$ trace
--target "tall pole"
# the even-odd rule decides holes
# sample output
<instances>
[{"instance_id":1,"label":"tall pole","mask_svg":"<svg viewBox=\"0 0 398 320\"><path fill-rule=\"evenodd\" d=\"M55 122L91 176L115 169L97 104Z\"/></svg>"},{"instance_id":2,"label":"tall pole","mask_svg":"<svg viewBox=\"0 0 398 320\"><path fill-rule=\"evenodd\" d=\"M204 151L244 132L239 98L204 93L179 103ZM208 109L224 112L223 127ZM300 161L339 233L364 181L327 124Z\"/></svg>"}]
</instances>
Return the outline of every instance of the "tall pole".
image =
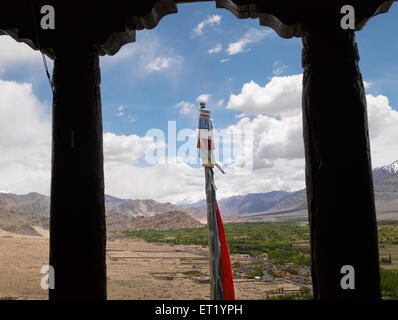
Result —
<instances>
[{"instance_id":1,"label":"tall pole","mask_svg":"<svg viewBox=\"0 0 398 320\"><path fill-rule=\"evenodd\" d=\"M208 235L209 258L210 268L210 300L216 300L216 282L215 259L215 250L214 227L215 223L214 219L213 208L213 200L214 202L213 195L212 186L213 176L212 167L204 167L205 171L205 181L206 195L207 213Z\"/></svg>"},{"instance_id":2,"label":"tall pole","mask_svg":"<svg viewBox=\"0 0 398 320\"><path fill-rule=\"evenodd\" d=\"M217 230L215 230L216 224L214 213L215 196L214 192L213 171L214 163L213 165L212 142L212 124L210 118L210 111L207 110L204 102L200 102L199 131L198 147L200 148L200 156L202 164L204 168L205 178L205 186L207 210L208 237L209 259L210 270L209 274L210 292L210 300L217 300L217 286L216 253L216 242L215 235Z\"/></svg>"}]
</instances>

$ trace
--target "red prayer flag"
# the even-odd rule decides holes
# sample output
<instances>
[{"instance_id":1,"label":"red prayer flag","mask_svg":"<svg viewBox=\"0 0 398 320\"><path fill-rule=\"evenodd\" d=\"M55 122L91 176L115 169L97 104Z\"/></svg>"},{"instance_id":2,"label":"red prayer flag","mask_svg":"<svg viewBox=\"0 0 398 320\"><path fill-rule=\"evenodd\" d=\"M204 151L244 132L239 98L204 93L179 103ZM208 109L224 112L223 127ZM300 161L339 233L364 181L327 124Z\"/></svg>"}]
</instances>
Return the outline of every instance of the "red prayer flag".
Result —
<instances>
[{"instance_id":1,"label":"red prayer flag","mask_svg":"<svg viewBox=\"0 0 398 320\"><path fill-rule=\"evenodd\" d=\"M217 222L219 238L220 247L221 255L220 262L220 266L222 278L222 283L224 300L235 300L235 296L233 280L232 269L230 261L230 257L227 243L224 230L220 213L217 201L216 203L217 211Z\"/></svg>"}]
</instances>

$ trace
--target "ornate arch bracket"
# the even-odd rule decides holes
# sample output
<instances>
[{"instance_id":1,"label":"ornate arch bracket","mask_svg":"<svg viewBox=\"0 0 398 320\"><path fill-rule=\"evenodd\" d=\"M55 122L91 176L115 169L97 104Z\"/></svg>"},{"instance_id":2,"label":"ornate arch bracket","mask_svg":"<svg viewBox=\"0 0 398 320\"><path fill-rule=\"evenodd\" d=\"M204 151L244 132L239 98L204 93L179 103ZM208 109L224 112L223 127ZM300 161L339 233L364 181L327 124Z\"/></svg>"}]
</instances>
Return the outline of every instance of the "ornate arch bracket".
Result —
<instances>
[{"instance_id":1,"label":"ornate arch bracket","mask_svg":"<svg viewBox=\"0 0 398 320\"><path fill-rule=\"evenodd\" d=\"M316 10L325 7L325 1L306 3L297 0L289 1L260 1L248 0L250 1L230 0L215 0L217 8L225 8L240 19L253 18L258 18L261 26L266 26L271 28L276 31L279 36L283 38L302 37L303 33L303 24L309 12L315 13ZM346 1L343 4L353 4L355 8L362 9L358 12L355 29L357 31L361 30L371 18L379 14L388 12L394 0L380 0L360 5L358 0Z\"/></svg>"},{"instance_id":2,"label":"ornate arch bracket","mask_svg":"<svg viewBox=\"0 0 398 320\"><path fill-rule=\"evenodd\" d=\"M316 10L326 6L324 1L311 1L287 0L283 1L275 0L264 1L248 0L214 0L216 8L224 8L240 19L250 18L259 20L260 25L269 27L276 31L281 38L303 37L303 24L310 15L316 13ZM95 41L100 55L114 55L126 44L135 41L135 30L151 29L155 28L163 17L170 14L178 13L177 4L193 2L204 2L195 0L145 0L142 4L132 3L124 4L123 8L118 11L117 19L114 19L115 23L110 25L103 34L97 35L99 40ZM376 0L371 3L359 4L360 0L346 0L347 3L356 4L356 8L360 8L357 14L356 30L361 30L372 17L387 12L394 1L390 0ZM0 34L8 34L19 42L23 42L38 51L39 46L32 30L27 33L21 31L21 21L17 22L15 26L3 28L0 20ZM54 49L49 45L40 48L49 58L54 58ZM25 18L30 16L27 11ZM96 22L101 23L100 17ZM102 15L106 14L104 9Z\"/></svg>"}]
</instances>

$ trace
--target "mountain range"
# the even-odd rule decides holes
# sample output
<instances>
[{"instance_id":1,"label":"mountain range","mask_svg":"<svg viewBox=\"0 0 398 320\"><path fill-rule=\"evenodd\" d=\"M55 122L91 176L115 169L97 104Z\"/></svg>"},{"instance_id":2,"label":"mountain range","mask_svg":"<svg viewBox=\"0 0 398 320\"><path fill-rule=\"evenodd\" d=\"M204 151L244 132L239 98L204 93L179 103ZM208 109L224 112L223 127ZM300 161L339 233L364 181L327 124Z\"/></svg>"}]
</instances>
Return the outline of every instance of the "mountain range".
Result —
<instances>
[{"instance_id":1,"label":"mountain range","mask_svg":"<svg viewBox=\"0 0 398 320\"><path fill-rule=\"evenodd\" d=\"M192 203L179 202L175 204L169 203L161 203L151 199L138 200L122 199L109 195L105 195L105 204L107 219L108 230L115 230L128 227L133 229L195 227L206 222L206 204L205 200ZM302 189L296 192L276 191L265 193L256 193L235 196L217 200L221 213L226 220L255 219L267 217L283 217L306 216L307 212L306 190ZM18 195L10 193L0 193L0 229L13 232L36 235L33 226L40 226L48 230L48 221L50 206L50 197L33 192L23 195ZM398 218L398 160L391 164L375 168L373 174L376 209L379 218Z\"/></svg>"},{"instance_id":2,"label":"mountain range","mask_svg":"<svg viewBox=\"0 0 398 320\"><path fill-rule=\"evenodd\" d=\"M221 212L224 217L231 217L238 216L246 218L251 218L265 216L290 216L299 213L306 216L307 212L306 189L293 192L279 191L274 191L266 193L254 193L242 196L234 196L218 200L218 204ZM374 188L376 208L378 216L393 217L398 217L398 160L391 164L375 168L373 172ZM202 210L206 210L206 203L204 199L200 201L191 203L178 202L178 205L183 208L188 207L193 207Z\"/></svg>"},{"instance_id":3,"label":"mountain range","mask_svg":"<svg viewBox=\"0 0 398 320\"><path fill-rule=\"evenodd\" d=\"M206 213L196 208L182 208L169 203L161 203L150 199L140 200L122 199L108 195L105 195L105 201L106 217L108 230L112 231L124 229L158 229L181 228L189 228L201 226L206 220ZM49 224L50 197L33 192L25 195L18 195L10 193L0 193L0 229L11 232L28 235L39 235L35 228L36 225L48 230Z\"/></svg>"},{"instance_id":4,"label":"mountain range","mask_svg":"<svg viewBox=\"0 0 398 320\"><path fill-rule=\"evenodd\" d=\"M122 199L108 195L105 195L105 202L106 214L109 215L119 214L127 216L136 217L140 216L149 217L159 213L171 211L183 211L188 213L197 219L200 220L205 217L205 213L195 208L187 208L183 209L170 203L161 203L151 199L138 200ZM12 211L26 214L34 216L39 216L48 217L50 209L50 197L33 192L23 195L18 195L10 193L0 193L0 210Z\"/></svg>"},{"instance_id":5,"label":"mountain range","mask_svg":"<svg viewBox=\"0 0 398 320\"><path fill-rule=\"evenodd\" d=\"M234 196L218 200L220 211L225 218L231 218L235 216L240 216L247 217L255 214L272 213L279 214L307 210L306 193L304 189L295 192L279 191L274 191L266 193L256 193L240 196ZM178 205L183 208L190 207L196 208L200 210L206 210L206 200L202 200L197 202L186 204L182 203Z\"/></svg>"}]
</instances>

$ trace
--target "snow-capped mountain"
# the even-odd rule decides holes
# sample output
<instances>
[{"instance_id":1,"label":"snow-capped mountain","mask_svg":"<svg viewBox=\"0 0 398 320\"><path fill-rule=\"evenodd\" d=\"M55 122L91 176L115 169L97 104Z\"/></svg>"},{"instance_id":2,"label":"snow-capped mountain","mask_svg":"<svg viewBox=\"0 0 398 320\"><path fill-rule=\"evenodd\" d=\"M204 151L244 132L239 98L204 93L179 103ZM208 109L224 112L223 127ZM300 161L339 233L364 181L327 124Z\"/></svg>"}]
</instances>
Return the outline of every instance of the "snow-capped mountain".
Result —
<instances>
[{"instance_id":1,"label":"snow-capped mountain","mask_svg":"<svg viewBox=\"0 0 398 320\"><path fill-rule=\"evenodd\" d=\"M378 174L385 175L389 176L392 175L398 176L398 160L388 165L383 165L385 166L378 167L373 170L374 174Z\"/></svg>"},{"instance_id":2,"label":"snow-capped mountain","mask_svg":"<svg viewBox=\"0 0 398 320\"><path fill-rule=\"evenodd\" d=\"M264 212L269 213L274 212L284 214L288 214L292 212L301 212L307 209L306 189L295 192L277 191L266 193L257 193L230 197L230 198L219 199L218 203L220 208L221 214L225 216L241 215ZM378 212L398 212L398 160L392 163L373 169L374 191L376 203L376 208ZM192 203L186 204L185 199L176 205L183 207L194 207L206 212L206 201L204 200Z\"/></svg>"},{"instance_id":3,"label":"snow-capped mountain","mask_svg":"<svg viewBox=\"0 0 398 320\"><path fill-rule=\"evenodd\" d=\"M179 201L174 204L177 206L179 206L183 208L187 208L192 206L192 204L194 204L200 201L205 201L202 199L200 199L196 197L189 196L185 198L184 199Z\"/></svg>"}]
</instances>

